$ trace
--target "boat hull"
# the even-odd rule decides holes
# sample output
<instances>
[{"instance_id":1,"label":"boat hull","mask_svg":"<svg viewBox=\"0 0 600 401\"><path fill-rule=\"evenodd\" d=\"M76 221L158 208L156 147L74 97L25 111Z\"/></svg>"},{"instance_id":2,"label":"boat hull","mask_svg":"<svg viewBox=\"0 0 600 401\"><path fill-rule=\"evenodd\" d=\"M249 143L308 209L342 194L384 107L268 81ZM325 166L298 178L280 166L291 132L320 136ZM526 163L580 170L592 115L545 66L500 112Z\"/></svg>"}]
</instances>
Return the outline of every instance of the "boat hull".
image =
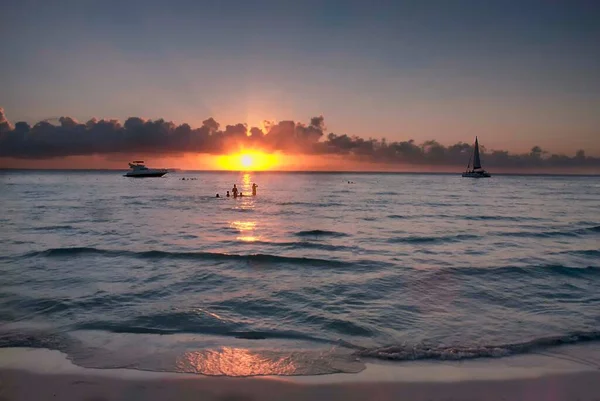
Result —
<instances>
[{"instance_id":1,"label":"boat hull","mask_svg":"<svg viewBox=\"0 0 600 401\"><path fill-rule=\"evenodd\" d=\"M167 172L152 172L150 173L128 173L124 175L125 177L134 178L145 178L160 177L164 176Z\"/></svg>"},{"instance_id":2,"label":"boat hull","mask_svg":"<svg viewBox=\"0 0 600 401\"><path fill-rule=\"evenodd\" d=\"M471 178L488 178L492 175L486 172L464 172L462 175L462 177Z\"/></svg>"}]
</instances>

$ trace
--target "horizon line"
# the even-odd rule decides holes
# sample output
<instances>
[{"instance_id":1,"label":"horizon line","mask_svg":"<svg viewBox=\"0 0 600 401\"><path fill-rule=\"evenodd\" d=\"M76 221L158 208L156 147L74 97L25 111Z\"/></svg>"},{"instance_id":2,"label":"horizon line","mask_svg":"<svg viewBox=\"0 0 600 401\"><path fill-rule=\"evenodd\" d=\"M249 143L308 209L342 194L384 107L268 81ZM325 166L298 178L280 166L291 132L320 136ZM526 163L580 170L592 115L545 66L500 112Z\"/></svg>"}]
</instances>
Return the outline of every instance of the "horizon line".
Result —
<instances>
[{"instance_id":1,"label":"horizon line","mask_svg":"<svg viewBox=\"0 0 600 401\"><path fill-rule=\"evenodd\" d=\"M460 175L461 171L440 171L436 172L426 171L416 171L362 170L351 171L339 170L260 170L256 171L246 170L195 170L173 169L166 168L171 171L166 174L191 173L241 173L266 174L270 173L283 174L287 173L294 174L359 174L420 175ZM127 169L95 168L9 168L0 168L0 172L11 171L23 171L32 172L36 171L43 172L120 172L127 171ZM500 172L491 174L493 176L560 176L587 177L600 177L600 172L594 173L544 172Z\"/></svg>"}]
</instances>

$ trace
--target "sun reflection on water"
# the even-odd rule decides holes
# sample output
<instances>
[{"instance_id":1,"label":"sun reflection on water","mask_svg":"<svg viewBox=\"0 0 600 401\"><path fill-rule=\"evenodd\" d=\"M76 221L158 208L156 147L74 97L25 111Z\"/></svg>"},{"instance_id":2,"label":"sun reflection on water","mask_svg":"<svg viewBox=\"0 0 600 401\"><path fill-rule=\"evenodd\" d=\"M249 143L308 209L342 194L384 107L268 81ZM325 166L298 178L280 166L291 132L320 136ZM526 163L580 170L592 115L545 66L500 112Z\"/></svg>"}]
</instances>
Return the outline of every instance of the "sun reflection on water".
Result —
<instances>
[{"instance_id":1,"label":"sun reflection on water","mask_svg":"<svg viewBox=\"0 0 600 401\"><path fill-rule=\"evenodd\" d=\"M254 221L234 221L230 223L230 227L236 230L242 235L237 236L237 240L245 242L255 242L259 240L259 236L253 235L256 228L257 223Z\"/></svg>"},{"instance_id":2,"label":"sun reflection on water","mask_svg":"<svg viewBox=\"0 0 600 401\"><path fill-rule=\"evenodd\" d=\"M207 350L187 352L177 360L177 367L183 371L192 371L199 374L210 375L245 376L268 375L289 375L294 374L297 370L296 366L291 357L282 355L270 358L244 348L223 347L216 350Z\"/></svg>"},{"instance_id":3,"label":"sun reflection on water","mask_svg":"<svg viewBox=\"0 0 600 401\"><path fill-rule=\"evenodd\" d=\"M249 173L245 173L244 175L243 173L242 180L243 189L247 194L251 193L251 178Z\"/></svg>"},{"instance_id":4,"label":"sun reflection on water","mask_svg":"<svg viewBox=\"0 0 600 401\"><path fill-rule=\"evenodd\" d=\"M237 240L244 242L254 242L259 241L259 237L253 236L239 236L238 235Z\"/></svg>"},{"instance_id":5,"label":"sun reflection on water","mask_svg":"<svg viewBox=\"0 0 600 401\"><path fill-rule=\"evenodd\" d=\"M254 230L256 226L256 222L252 221L234 221L230 223L231 227L242 232L250 231Z\"/></svg>"},{"instance_id":6,"label":"sun reflection on water","mask_svg":"<svg viewBox=\"0 0 600 401\"><path fill-rule=\"evenodd\" d=\"M240 209L244 211L248 211L256 206L255 205L254 196L250 196L252 189L253 181L250 173L244 173L241 177L241 183L238 184L238 188L241 193L246 194L242 197L236 199L236 204L235 209ZM257 226L257 221L233 221L229 223L231 228L238 231L240 234L236 239L243 242L255 242L262 239L255 233Z\"/></svg>"}]
</instances>

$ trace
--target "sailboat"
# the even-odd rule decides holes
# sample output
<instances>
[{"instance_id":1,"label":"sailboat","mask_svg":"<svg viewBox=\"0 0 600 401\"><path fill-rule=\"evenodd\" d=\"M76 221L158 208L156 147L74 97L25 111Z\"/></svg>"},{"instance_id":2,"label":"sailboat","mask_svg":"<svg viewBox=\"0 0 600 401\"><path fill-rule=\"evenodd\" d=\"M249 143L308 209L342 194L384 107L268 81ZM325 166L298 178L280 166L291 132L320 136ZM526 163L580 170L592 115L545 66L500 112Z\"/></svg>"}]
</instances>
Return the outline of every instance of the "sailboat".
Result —
<instances>
[{"instance_id":1,"label":"sailboat","mask_svg":"<svg viewBox=\"0 0 600 401\"><path fill-rule=\"evenodd\" d=\"M462 177L477 178L484 178L491 177L491 174L486 171L482 168L481 163L479 149L478 139L476 136L473 154L468 163L466 171L462 173ZM472 169L471 168L471 160L473 160Z\"/></svg>"}]
</instances>

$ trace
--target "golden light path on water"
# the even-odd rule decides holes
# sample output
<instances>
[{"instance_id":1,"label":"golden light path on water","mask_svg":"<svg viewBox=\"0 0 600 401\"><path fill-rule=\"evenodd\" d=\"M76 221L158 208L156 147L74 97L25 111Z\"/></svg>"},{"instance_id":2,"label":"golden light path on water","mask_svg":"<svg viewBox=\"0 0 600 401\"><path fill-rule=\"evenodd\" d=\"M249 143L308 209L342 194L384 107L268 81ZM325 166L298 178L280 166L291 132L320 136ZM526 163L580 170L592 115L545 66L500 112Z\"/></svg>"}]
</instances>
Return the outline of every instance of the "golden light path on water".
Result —
<instances>
[{"instance_id":1,"label":"golden light path on water","mask_svg":"<svg viewBox=\"0 0 600 401\"><path fill-rule=\"evenodd\" d=\"M237 238L237 240L245 242L254 242L259 240L260 238L254 234L257 227L257 222L252 220L245 221L237 220L229 223L231 228L237 230L240 234ZM238 208L246 210L254 208L254 202L253 198L249 196L252 192L252 185L251 176L248 172L242 175L242 181L239 187L240 192L246 195L240 199L238 197L239 204Z\"/></svg>"},{"instance_id":2,"label":"golden light path on water","mask_svg":"<svg viewBox=\"0 0 600 401\"><path fill-rule=\"evenodd\" d=\"M230 223L231 227L239 231L240 235L237 238L237 240L248 242L254 242L260 239L257 236L253 235L256 227L256 222L252 221L234 221Z\"/></svg>"}]
</instances>

